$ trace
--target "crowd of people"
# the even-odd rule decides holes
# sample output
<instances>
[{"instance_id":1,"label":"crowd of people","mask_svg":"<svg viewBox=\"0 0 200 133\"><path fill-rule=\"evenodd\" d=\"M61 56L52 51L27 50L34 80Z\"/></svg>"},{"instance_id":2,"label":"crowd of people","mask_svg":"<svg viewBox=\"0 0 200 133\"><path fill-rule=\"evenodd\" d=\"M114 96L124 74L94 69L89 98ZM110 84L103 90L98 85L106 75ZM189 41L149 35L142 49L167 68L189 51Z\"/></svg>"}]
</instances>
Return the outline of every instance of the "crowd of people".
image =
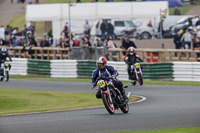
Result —
<instances>
[{"instance_id":1,"label":"crowd of people","mask_svg":"<svg viewBox=\"0 0 200 133\"><path fill-rule=\"evenodd\" d=\"M189 49L200 50L200 17L199 19L195 24L194 26L192 22L191 23L191 19L189 19L189 25L185 27L182 29L180 29L174 37L174 42L176 50L177 49ZM200 57L200 54L198 54L198 57ZM175 55L176 56L177 56L176 52ZM194 30L195 29L197 30Z\"/></svg>"}]
</instances>

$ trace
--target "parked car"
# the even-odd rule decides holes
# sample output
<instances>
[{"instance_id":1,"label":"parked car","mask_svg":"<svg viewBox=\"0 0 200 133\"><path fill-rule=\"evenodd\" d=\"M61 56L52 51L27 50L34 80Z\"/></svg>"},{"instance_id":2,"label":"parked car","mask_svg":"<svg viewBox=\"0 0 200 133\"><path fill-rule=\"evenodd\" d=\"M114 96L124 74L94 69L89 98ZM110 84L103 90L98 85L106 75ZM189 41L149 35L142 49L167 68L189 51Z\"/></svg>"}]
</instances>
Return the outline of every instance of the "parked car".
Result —
<instances>
[{"instance_id":1,"label":"parked car","mask_svg":"<svg viewBox=\"0 0 200 133\"><path fill-rule=\"evenodd\" d=\"M95 21L91 29L91 35L94 36L99 36L100 38L101 34L100 26L103 21L104 20L108 21L109 20L110 20L111 23L114 27L114 33L115 33L117 37L130 36L128 37L133 38L146 39L151 38L152 35L153 37L153 28L140 26L139 27L134 24L131 20L127 20L111 19L101 19L96 21Z\"/></svg>"},{"instance_id":2,"label":"parked car","mask_svg":"<svg viewBox=\"0 0 200 133\"><path fill-rule=\"evenodd\" d=\"M189 24L188 20L191 18L193 26L195 26L195 23L199 20L199 16L184 16L175 23L174 23L169 26L168 25L168 29L164 29L165 31L164 37L166 38L170 38L177 34L178 31L182 29L185 30L187 27L188 29ZM196 29L197 28L193 27L193 30L196 31Z\"/></svg>"}]
</instances>

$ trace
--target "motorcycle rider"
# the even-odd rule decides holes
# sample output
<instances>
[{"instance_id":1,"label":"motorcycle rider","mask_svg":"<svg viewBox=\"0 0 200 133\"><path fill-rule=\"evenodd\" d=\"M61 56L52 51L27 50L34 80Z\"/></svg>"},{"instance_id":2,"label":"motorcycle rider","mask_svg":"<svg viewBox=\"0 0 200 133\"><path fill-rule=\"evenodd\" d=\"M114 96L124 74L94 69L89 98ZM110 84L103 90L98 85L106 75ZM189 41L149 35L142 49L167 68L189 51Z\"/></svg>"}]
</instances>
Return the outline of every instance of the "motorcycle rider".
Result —
<instances>
[{"instance_id":1,"label":"motorcycle rider","mask_svg":"<svg viewBox=\"0 0 200 133\"><path fill-rule=\"evenodd\" d=\"M92 79L91 80L92 84L94 84L94 83L99 76L107 78L109 77L113 77L112 83L113 83L115 87L119 89L122 94L123 97L126 102L128 98L127 97L125 91L123 87L123 83L119 80L115 78L119 75L117 71L118 70L115 70L112 66L108 66L107 63L107 62L106 58L102 56L103 57L100 57L97 61L97 67L98 67L97 69L93 71ZM99 98L97 99L101 98L101 93L100 89L99 89L96 94L96 98Z\"/></svg>"},{"instance_id":2,"label":"motorcycle rider","mask_svg":"<svg viewBox=\"0 0 200 133\"><path fill-rule=\"evenodd\" d=\"M131 65L134 65L135 63L141 61L139 62L143 62L143 61L135 51L135 48L133 47L129 47L127 50L127 54L125 56L124 60L127 65L127 70L129 78L130 81L132 79L131 75L132 77L131 72Z\"/></svg>"},{"instance_id":3,"label":"motorcycle rider","mask_svg":"<svg viewBox=\"0 0 200 133\"><path fill-rule=\"evenodd\" d=\"M11 57L7 52L7 48L2 48L0 52L0 66L2 66L2 62L3 64L5 62L7 57L8 57L10 61L12 61ZM9 63L9 71L11 69L11 65ZM3 68L0 73L1 73L2 76L3 71L2 73ZM2 68L3 67L1 67L1 68Z\"/></svg>"}]
</instances>

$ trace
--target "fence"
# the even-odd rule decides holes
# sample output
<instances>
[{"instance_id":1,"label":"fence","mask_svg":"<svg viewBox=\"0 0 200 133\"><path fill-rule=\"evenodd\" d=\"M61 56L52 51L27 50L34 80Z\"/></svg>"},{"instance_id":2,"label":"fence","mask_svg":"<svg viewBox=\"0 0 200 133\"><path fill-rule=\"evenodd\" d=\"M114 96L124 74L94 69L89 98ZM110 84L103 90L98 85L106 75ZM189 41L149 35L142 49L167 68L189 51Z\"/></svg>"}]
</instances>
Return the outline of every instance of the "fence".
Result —
<instances>
[{"instance_id":1,"label":"fence","mask_svg":"<svg viewBox=\"0 0 200 133\"><path fill-rule=\"evenodd\" d=\"M111 61L123 61L124 57L122 53L125 50L123 50L119 48L109 49L108 51L103 47L96 47L82 48L78 47L66 48L56 48L42 47L44 48L38 47L34 47L31 49L35 52L31 55L28 55L28 48L24 48L19 46L17 47L8 47L10 55L13 57L23 58L42 59L50 60L61 59L70 59L85 60L89 59L94 60L98 59L100 56L104 56ZM183 61L200 61L200 52L199 50L171 49L143 49L138 48L136 51L144 61L145 62L158 62L162 63L162 62Z\"/></svg>"},{"instance_id":2,"label":"fence","mask_svg":"<svg viewBox=\"0 0 200 133\"><path fill-rule=\"evenodd\" d=\"M199 57L200 51L198 50L194 50L176 49L139 49L140 48L136 49L136 51L145 62L164 62L181 61L200 61L200 55ZM109 49L109 60L113 61L113 58L117 58L118 61L123 61L123 57L122 52L125 51L119 48L114 48L116 49ZM111 54L115 51L118 53L115 55Z\"/></svg>"}]
</instances>

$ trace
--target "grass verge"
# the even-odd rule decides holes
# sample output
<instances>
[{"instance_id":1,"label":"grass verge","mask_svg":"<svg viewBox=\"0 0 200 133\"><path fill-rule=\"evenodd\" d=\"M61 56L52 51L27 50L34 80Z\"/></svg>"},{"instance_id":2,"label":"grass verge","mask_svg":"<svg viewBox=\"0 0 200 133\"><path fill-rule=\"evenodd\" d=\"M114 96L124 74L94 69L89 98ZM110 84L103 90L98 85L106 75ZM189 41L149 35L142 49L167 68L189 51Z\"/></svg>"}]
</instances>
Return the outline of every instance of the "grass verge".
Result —
<instances>
[{"instance_id":1,"label":"grass verge","mask_svg":"<svg viewBox=\"0 0 200 133\"><path fill-rule=\"evenodd\" d=\"M171 129L156 130L148 131L143 131L129 132L116 132L119 133L200 133L200 127L188 127L190 128L185 128Z\"/></svg>"},{"instance_id":2,"label":"grass verge","mask_svg":"<svg viewBox=\"0 0 200 133\"><path fill-rule=\"evenodd\" d=\"M27 113L36 112L51 111L60 110L64 110L81 108L92 107L103 106L103 104L102 100L100 100L96 99L95 94L96 93L78 92L66 92L46 91L42 91L13 89L0 89L0 115L15 114ZM129 99L130 102L137 101L139 98L132 96Z\"/></svg>"},{"instance_id":3,"label":"grass verge","mask_svg":"<svg viewBox=\"0 0 200 133\"><path fill-rule=\"evenodd\" d=\"M48 81L64 81L79 82L91 82L91 79L87 79L71 78L43 78L37 77L27 76L11 75L10 78L17 79L35 80ZM200 82L196 82L188 81L187 82L183 81L167 81L151 80L144 80L144 84L149 85L176 85L191 86L200 86ZM121 81L126 84L130 84L130 81Z\"/></svg>"}]
</instances>

